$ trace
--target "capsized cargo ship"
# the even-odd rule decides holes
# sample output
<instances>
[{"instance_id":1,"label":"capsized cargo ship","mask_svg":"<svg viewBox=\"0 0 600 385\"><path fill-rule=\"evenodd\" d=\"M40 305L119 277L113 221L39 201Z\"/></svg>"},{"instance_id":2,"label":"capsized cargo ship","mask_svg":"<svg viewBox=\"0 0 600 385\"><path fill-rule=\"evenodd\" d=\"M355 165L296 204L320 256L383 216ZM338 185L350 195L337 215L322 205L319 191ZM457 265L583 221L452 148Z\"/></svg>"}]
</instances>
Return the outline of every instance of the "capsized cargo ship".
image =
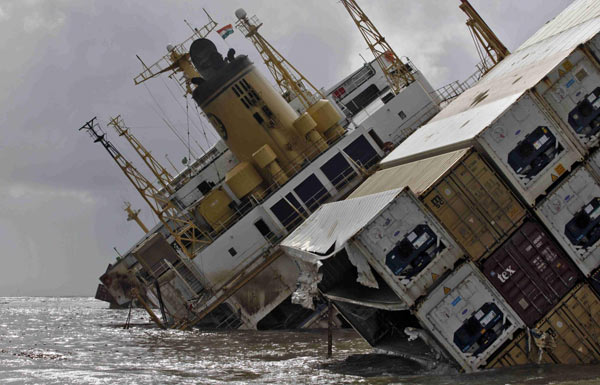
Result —
<instances>
[{"instance_id":1,"label":"capsized cargo ship","mask_svg":"<svg viewBox=\"0 0 600 385\"><path fill-rule=\"evenodd\" d=\"M170 48L165 58L170 68L182 72L186 81L184 85L222 139L208 152L175 177L170 176L133 135L121 117L113 118L110 123L120 136L128 140L161 185L153 186L112 144L93 120L82 127L104 147L153 210L160 223L145 234L100 280L118 304L125 304L135 298L144 305L154 320L162 326L185 328L197 325L205 327L263 329L307 327L317 320L326 307L322 300L310 301L308 310L291 300L297 281L304 271L303 264L284 254L279 246L281 240L324 203L343 199L364 179L383 156L439 111L439 98L420 71L408 60L399 69L411 80L394 90L385 79L386 62L397 57L392 53L365 65L324 94L318 90L306 91L306 78L299 75L299 82L285 92L276 91L245 55L238 55L231 49L224 58L209 39L197 36L186 53L182 45ZM288 81L294 76L281 63L285 61L257 31L262 23L238 9L238 27L259 49L263 58ZM150 65L140 76L145 80L166 69ZM154 314L153 305L161 309L161 318ZM367 107L369 111L367 119L359 115Z\"/></svg>"},{"instance_id":2,"label":"capsized cargo ship","mask_svg":"<svg viewBox=\"0 0 600 385\"><path fill-rule=\"evenodd\" d=\"M600 294L598 283L600 272L600 176L598 140L600 117L600 3L592 0L577 0L523 43L516 51L501 58L476 85L459 95L433 119L411 135L381 161L382 168L361 184L346 200L323 205L281 243L287 254L312 266L299 283L298 294L306 297L322 295L329 299L347 321L375 348L433 364L447 363L467 372L490 368L539 363L582 364L600 361Z\"/></svg>"}]
</instances>

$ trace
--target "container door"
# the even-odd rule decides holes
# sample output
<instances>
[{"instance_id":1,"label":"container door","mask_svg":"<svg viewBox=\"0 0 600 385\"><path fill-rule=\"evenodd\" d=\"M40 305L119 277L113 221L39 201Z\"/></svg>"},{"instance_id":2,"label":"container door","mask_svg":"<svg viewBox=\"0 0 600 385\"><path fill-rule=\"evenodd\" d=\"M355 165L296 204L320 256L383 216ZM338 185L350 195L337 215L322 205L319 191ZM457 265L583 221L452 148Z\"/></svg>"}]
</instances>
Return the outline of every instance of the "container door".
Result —
<instances>
[{"instance_id":1,"label":"container door","mask_svg":"<svg viewBox=\"0 0 600 385\"><path fill-rule=\"evenodd\" d=\"M577 283L578 272L558 245L554 243L539 224L532 222L527 222L519 229L497 250L483 262L483 272L490 281L519 315L528 327L532 327Z\"/></svg>"},{"instance_id":2,"label":"container door","mask_svg":"<svg viewBox=\"0 0 600 385\"><path fill-rule=\"evenodd\" d=\"M543 99L567 128L567 133L578 141L586 151L598 144L598 139L600 135L600 72L596 66L585 54L582 50L576 50L566 59L548 74L545 80L536 86L536 90L542 95Z\"/></svg>"},{"instance_id":3,"label":"container door","mask_svg":"<svg viewBox=\"0 0 600 385\"><path fill-rule=\"evenodd\" d=\"M359 233L357 238L367 251L366 256L369 263L395 292L408 306L412 306L418 298L424 296L440 277L453 268L454 264L463 254L459 246L453 241L451 237L419 201L410 193L405 190L392 202Z\"/></svg>"},{"instance_id":4,"label":"container door","mask_svg":"<svg viewBox=\"0 0 600 385\"><path fill-rule=\"evenodd\" d=\"M577 364L597 362L600 358L600 301L587 285L583 285L573 290L546 318L538 323L537 328L542 338L552 340L552 347L547 349L555 361L562 364Z\"/></svg>"},{"instance_id":5,"label":"container door","mask_svg":"<svg viewBox=\"0 0 600 385\"><path fill-rule=\"evenodd\" d=\"M492 225L497 234L503 238L513 232L521 223L526 213L525 209L511 192L509 189L485 163L477 153L474 152L469 155L467 159L459 163L452 174L452 178L461 189L464 194L468 196L485 217Z\"/></svg>"},{"instance_id":6,"label":"container door","mask_svg":"<svg viewBox=\"0 0 600 385\"><path fill-rule=\"evenodd\" d=\"M481 147L495 164L504 174L516 190L529 205L533 206L539 197L543 196L559 177L568 171L574 163L582 159L582 155L575 146L545 114L531 97L527 93L506 110L496 122L483 131L477 139Z\"/></svg>"},{"instance_id":7,"label":"container door","mask_svg":"<svg viewBox=\"0 0 600 385\"><path fill-rule=\"evenodd\" d=\"M466 371L471 372L485 365L489 357L512 337L513 333L523 325L519 318L496 291L471 263L466 263L451 274L433 290L419 306L416 315L425 328L433 334L441 345L449 352Z\"/></svg>"},{"instance_id":8,"label":"container door","mask_svg":"<svg viewBox=\"0 0 600 385\"><path fill-rule=\"evenodd\" d=\"M536 211L541 220L546 224L553 234L559 241L582 272L586 275L600 265L600 184L586 167L581 167L571 175L552 192L539 206Z\"/></svg>"},{"instance_id":9,"label":"container door","mask_svg":"<svg viewBox=\"0 0 600 385\"><path fill-rule=\"evenodd\" d=\"M474 210L473 206L459 188L450 178L446 178L434 187L423 199L425 204L445 227L455 239L465 250L473 260L477 260L492 251L497 245L499 238L487 220L478 212Z\"/></svg>"},{"instance_id":10,"label":"container door","mask_svg":"<svg viewBox=\"0 0 600 385\"><path fill-rule=\"evenodd\" d=\"M538 364L538 360L540 357L539 351L535 345L530 345L530 338L528 335L528 330L513 339L514 340L500 352L494 358L485 368L499 368L530 364ZM540 364L553 364L557 363L550 354L543 354L542 351Z\"/></svg>"}]
</instances>

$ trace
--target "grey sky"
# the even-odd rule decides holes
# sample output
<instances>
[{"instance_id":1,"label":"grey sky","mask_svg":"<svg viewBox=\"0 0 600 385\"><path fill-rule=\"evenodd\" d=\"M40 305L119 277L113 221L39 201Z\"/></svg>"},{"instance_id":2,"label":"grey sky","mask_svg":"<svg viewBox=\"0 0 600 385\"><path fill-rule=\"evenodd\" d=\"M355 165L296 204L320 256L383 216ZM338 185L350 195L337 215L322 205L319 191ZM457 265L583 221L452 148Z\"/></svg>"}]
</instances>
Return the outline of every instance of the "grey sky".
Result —
<instances>
[{"instance_id":1,"label":"grey sky","mask_svg":"<svg viewBox=\"0 0 600 385\"><path fill-rule=\"evenodd\" d=\"M164 54L166 45L182 41L191 34L183 19L196 26L206 24L203 6L221 26L234 22L233 12L241 6L264 21L262 34L317 86L329 87L362 64L358 53L371 60L362 38L341 4L335 0L220 0L126 0L0 0L0 166L0 295L92 295L98 282L97 278L115 257L113 246L123 252L142 234L134 223L125 221L122 203L126 199L142 211L142 217L147 226L156 223L148 209L103 149L76 129L95 115L105 124L112 115L121 114L134 133L166 167L165 152L179 168L187 151L161 120L156 100L170 121L184 134L187 124L184 99L172 79L148 81L148 88L133 85L132 78L142 69L134 54L139 54L148 65ZM399 55L410 57L436 87L471 74L477 61L473 44L464 23L465 17L458 7L459 0L360 0L361 5ZM572 1L568 0L471 0L473 4L510 50L514 49L532 33ZM214 32L210 37L224 53L229 46L251 57L266 75L266 69L251 44L237 31L224 42ZM190 103L191 134L195 151L207 146L194 105ZM140 161L112 131L108 130L110 139L145 173ZM208 141L214 140L214 133L207 133Z\"/></svg>"}]
</instances>

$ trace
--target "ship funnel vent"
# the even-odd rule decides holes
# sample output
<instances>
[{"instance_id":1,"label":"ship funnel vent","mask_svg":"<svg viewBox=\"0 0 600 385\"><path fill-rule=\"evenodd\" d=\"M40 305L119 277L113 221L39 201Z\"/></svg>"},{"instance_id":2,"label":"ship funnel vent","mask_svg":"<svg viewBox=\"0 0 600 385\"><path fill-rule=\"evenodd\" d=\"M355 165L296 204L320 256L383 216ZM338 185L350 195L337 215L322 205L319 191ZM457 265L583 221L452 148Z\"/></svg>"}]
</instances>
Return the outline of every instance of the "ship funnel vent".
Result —
<instances>
[{"instance_id":1,"label":"ship funnel vent","mask_svg":"<svg viewBox=\"0 0 600 385\"><path fill-rule=\"evenodd\" d=\"M235 16L239 19L244 19L247 15L246 11L244 9L240 8L235 11Z\"/></svg>"},{"instance_id":2,"label":"ship funnel vent","mask_svg":"<svg viewBox=\"0 0 600 385\"><path fill-rule=\"evenodd\" d=\"M190 47L190 56L193 63L197 70L204 79L208 79L214 76L225 64L222 56L218 51L214 43L207 39L202 38L194 41Z\"/></svg>"}]
</instances>

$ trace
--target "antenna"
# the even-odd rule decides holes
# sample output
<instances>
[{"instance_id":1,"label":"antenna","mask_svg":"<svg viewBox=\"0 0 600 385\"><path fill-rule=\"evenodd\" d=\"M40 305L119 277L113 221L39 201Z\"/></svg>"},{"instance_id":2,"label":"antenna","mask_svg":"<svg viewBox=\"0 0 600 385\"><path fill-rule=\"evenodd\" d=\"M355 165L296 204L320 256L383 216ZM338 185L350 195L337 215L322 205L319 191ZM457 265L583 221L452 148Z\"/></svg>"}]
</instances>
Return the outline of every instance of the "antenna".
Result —
<instances>
[{"instance_id":1,"label":"antenna","mask_svg":"<svg viewBox=\"0 0 600 385\"><path fill-rule=\"evenodd\" d=\"M142 83L163 73L170 72L172 73L168 76L177 81L187 94L191 94L193 90L191 80L199 75L190 61L190 57L186 46L193 40L206 37L217 25L207 11L203 9L210 21L201 28L193 28L185 19L184 22L192 29L193 34L181 43L174 46L167 46L167 53L152 65L147 66L137 54L136 56L143 65L144 70L134 78L134 83L137 85ZM173 75L179 72L183 72L183 77L179 79Z\"/></svg>"},{"instance_id":2,"label":"antenna","mask_svg":"<svg viewBox=\"0 0 600 385\"><path fill-rule=\"evenodd\" d=\"M130 144L146 165L157 179L161 186L170 194L174 192L170 182L174 179L169 172L164 168L130 131L130 130L125 124L121 116L119 115L111 119L108 125L113 127L119 136L125 137L125 138Z\"/></svg>"},{"instance_id":3,"label":"antenna","mask_svg":"<svg viewBox=\"0 0 600 385\"><path fill-rule=\"evenodd\" d=\"M171 234L185 256L192 260L198 251L212 242L212 237L204 230L200 228L195 224L194 220L188 212L183 212L168 198L160 191L128 160L121 154L111 142L106 139L106 134L102 132L94 117L83 125L79 130L86 130L95 143L101 143L111 157L147 203L164 226Z\"/></svg>"},{"instance_id":4,"label":"antenna","mask_svg":"<svg viewBox=\"0 0 600 385\"><path fill-rule=\"evenodd\" d=\"M129 202L124 202L124 210L128 215L127 217L127 221L135 221L145 234L149 232L148 228L147 228L141 220L138 215L139 214L141 210L139 209L134 211L131 207L131 203Z\"/></svg>"}]
</instances>

